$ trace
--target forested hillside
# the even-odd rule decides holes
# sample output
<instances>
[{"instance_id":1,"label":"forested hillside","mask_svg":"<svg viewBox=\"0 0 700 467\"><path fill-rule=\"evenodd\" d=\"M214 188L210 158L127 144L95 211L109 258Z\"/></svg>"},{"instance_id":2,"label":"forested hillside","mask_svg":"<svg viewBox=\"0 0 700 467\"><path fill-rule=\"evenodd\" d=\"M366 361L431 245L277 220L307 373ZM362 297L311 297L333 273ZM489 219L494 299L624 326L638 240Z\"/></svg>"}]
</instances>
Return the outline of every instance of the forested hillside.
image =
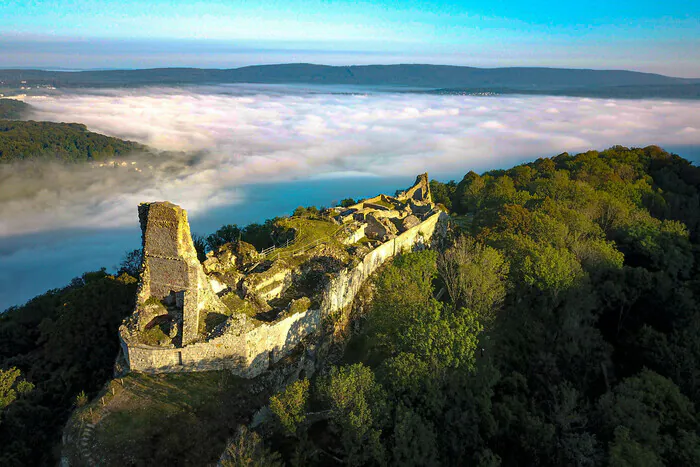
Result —
<instances>
[{"instance_id":1,"label":"forested hillside","mask_svg":"<svg viewBox=\"0 0 700 467\"><path fill-rule=\"evenodd\" d=\"M13 86L19 86L23 82L28 85L49 85L61 88L68 87L111 87L153 85L209 84L220 83L248 83L287 84L292 83L397 86L414 86L436 88L459 87L508 87L540 89L544 88L552 90L561 88L580 87L693 84L698 80L671 77L656 74L622 70L601 70L534 67L479 68L462 66L415 64L333 66L304 63L287 63L285 64L255 65L231 69L183 68L167 68L124 70L98 70L71 72L36 70L0 70L0 79Z\"/></svg>"},{"instance_id":2,"label":"forested hillside","mask_svg":"<svg viewBox=\"0 0 700 467\"><path fill-rule=\"evenodd\" d=\"M0 163L5 163L23 160L47 160L65 162L99 161L118 156L124 156L134 151L146 149L137 143L107 136L88 131L85 125L74 123L56 123L48 122L0 120Z\"/></svg>"},{"instance_id":3,"label":"forested hillside","mask_svg":"<svg viewBox=\"0 0 700 467\"><path fill-rule=\"evenodd\" d=\"M75 406L86 403L113 375L114 362L119 348L118 329L121 322L133 309L136 290L136 279L125 274L117 277L99 271L86 274L73 280L67 288L52 290L31 300L22 307L13 307L0 315L0 441L0 466L56 465L60 451L59 447L61 430Z\"/></svg>"},{"instance_id":4,"label":"forested hillside","mask_svg":"<svg viewBox=\"0 0 700 467\"><path fill-rule=\"evenodd\" d=\"M448 243L438 250L410 253L396 259L375 281L374 302L360 334L352 340L344 362L314 380L297 382L270 400L272 434L261 440L257 434L242 430L227 451L232 466L247 455L244 448L254 446L259 456L275 457L274 450L292 465L573 465L658 466L700 465L700 427L697 410L700 405L700 293L697 262L700 209L700 170L656 147L631 150L617 146L601 153L567 154L481 175L471 172L458 183L432 182L433 198L452 209L455 228Z\"/></svg>"},{"instance_id":5,"label":"forested hillside","mask_svg":"<svg viewBox=\"0 0 700 467\"><path fill-rule=\"evenodd\" d=\"M7 119L20 119L23 115L28 109L29 105L21 101L10 99L0 99L0 120Z\"/></svg>"},{"instance_id":6,"label":"forested hillside","mask_svg":"<svg viewBox=\"0 0 700 467\"><path fill-rule=\"evenodd\" d=\"M295 382L269 400L269 412L262 411L255 426L235 428L238 419L221 420L218 410L184 411L186 423L170 423L165 418L141 441L128 438L135 413L119 431L134 449L123 454L137 465L170 465L191 457L192 441L211 438L209 420L218 419L217 436L232 436L223 465L302 465L657 466L700 465L700 278L697 259L700 236L700 169L656 147L633 149L615 147L608 150L543 159L507 170L466 174L460 182L430 182L433 198L451 212L449 237L434 249L400 255L375 277L362 313L355 316L345 353L329 361L327 368L310 379ZM52 291L0 316L0 463L12 465L56 464L61 427L72 408L86 403L110 377L118 348L117 327L133 306L136 280L125 274L118 278L99 272L84 275L65 289ZM207 239L213 245L241 236L241 231L229 225ZM216 456L205 442L196 442L196 455ZM229 394L220 404L233 407L242 397ZM261 227L242 230L252 237Z\"/></svg>"}]
</instances>

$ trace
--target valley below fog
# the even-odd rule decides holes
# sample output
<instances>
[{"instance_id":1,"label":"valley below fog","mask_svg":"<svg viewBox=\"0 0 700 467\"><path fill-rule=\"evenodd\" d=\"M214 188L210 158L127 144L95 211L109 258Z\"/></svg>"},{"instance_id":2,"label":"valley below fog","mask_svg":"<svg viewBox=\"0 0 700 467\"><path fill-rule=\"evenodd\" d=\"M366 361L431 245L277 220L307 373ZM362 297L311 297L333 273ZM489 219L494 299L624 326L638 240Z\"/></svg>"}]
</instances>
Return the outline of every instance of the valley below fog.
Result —
<instances>
[{"instance_id":1,"label":"valley below fog","mask_svg":"<svg viewBox=\"0 0 700 467\"><path fill-rule=\"evenodd\" d=\"M104 266L111 271L127 250L138 248L140 239L136 206L143 201L168 200L189 209L193 232L205 235L228 223L245 224L287 214L300 205L330 205L346 197L363 197L407 187L418 173L427 172L438 180L460 179L467 171L483 172L567 151L571 153L619 145L638 147L656 144L697 163L700 144L700 101L622 100L551 97L430 95L363 88L234 85L230 86L81 91L25 99L33 107L32 120L84 123L92 131L138 142L168 154L134 154L117 165L94 163L71 165L27 163L0 166L0 310L19 304L47 289L64 285L83 272Z\"/></svg>"}]
</instances>

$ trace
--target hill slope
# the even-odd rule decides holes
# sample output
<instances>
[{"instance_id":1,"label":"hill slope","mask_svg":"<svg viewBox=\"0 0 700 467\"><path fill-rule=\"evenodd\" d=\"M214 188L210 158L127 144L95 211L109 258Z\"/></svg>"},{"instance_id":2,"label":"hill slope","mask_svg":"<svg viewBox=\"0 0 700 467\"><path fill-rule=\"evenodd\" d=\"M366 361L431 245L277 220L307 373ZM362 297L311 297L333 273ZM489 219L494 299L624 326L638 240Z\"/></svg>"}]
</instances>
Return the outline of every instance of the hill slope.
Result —
<instances>
[{"instance_id":1,"label":"hill slope","mask_svg":"<svg viewBox=\"0 0 700 467\"><path fill-rule=\"evenodd\" d=\"M146 149L137 143L90 132L85 125L74 123L61 123L7 120L0 122L0 163L5 163L22 160L53 160L63 162L80 162L92 160L102 160L117 156L124 156L133 151Z\"/></svg>"},{"instance_id":2,"label":"hill slope","mask_svg":"<svg viewBox=\"0 0 700 467\"><path fill-rule=\"evenodd\" d=\"M647 73L619 70L604 70L537 68L480 68L457 66L413 64L401 65L332 66L308 64L279 64L252 66L230 69L168 68L158 69L66 72L33 70L0 70L0 79L11 85L17 85L23 80L29 85L50 84L59 87L81 87L195 84L212 83L288 83L391 86L409 86L437 88L501 86L522 89L555 89L577 87L663 85L691 84L699 81Z\"/></svg>"},{"instance_id":3,"label":"hill slope","mask_svg":"<svg viewBox=\"0 0 700 467\"><path fill-rule=\"evenodd\" d=\"M17 100L9 99L0 99L0 120L5 119L20 119L24 113L29 109L29 105L23 102Z\"/></svg>"}]
</instances>

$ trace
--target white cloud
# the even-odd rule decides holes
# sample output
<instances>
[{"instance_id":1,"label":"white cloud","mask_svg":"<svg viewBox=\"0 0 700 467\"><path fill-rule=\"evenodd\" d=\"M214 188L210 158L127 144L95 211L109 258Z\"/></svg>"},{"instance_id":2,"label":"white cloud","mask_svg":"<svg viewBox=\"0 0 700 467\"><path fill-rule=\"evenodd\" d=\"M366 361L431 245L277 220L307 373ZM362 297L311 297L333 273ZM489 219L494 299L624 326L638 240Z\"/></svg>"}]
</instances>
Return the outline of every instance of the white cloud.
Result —
<instances>
[{"instance_id":1,"label":"white cloud","mask_svg":"<svg viewBox=\"0 0 700 467\"><path fill-rule=\"evenodd\" d=\"M479 125L481 128L486 129L491 129L495 130L504 129L507 127L505 125L497 121L493 120L489 120L489 121L483 123Z\"/></svg>"},{"instance_id":2,"label":"white cloud","mask_svg":"<svg viewBox=\"0 0 700 467\"><path fill-rule=\"evenodd\" d=\"M93 131L141 142L163 150L191 152L148 160L135 155L136 165L118 169L83 166L54 166L0 167L0 236L73 227L109 227L133 224L134 206L143 201L168 199L199 213L215 206L241 201L237 186L287 179L369 174L381 176L404 176L426 171L459 175L468 171L511 165L524 159L619 145L700 145L700 101L605 100L556 97L489 97L391 93L335 94L274 86L223 86L180 89L111 90L65 94L45 99L28 100L36 109L33 119L84 123Z\"/></svg>"}]
</instances>

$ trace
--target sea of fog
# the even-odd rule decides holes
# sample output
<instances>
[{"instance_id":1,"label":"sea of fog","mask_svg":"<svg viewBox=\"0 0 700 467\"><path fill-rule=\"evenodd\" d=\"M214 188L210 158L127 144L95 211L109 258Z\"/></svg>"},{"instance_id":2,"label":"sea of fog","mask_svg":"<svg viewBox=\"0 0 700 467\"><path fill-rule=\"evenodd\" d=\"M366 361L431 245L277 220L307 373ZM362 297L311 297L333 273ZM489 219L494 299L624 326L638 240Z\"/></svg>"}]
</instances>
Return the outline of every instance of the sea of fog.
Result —
<instances>
[{"instance_id":1,"label":"sea of fog","mask_svg":"<svg viewBox=\"0 0 700 467\"><path fill-rule=\"evenodd\" d=\"M139 142L167 152L157 156L136 154L117 167L95 163L82 165L29 164L0 166L0 310L23 302L48 289L65 285L80 273L105 267L112 271L126 251L140 246L136 206L143 201L168 200L188 208L193 232L207 235L224 223L246 224L289 213L298 205L330 205L346 197L363 197L407 187L417 174L427 171L438 180L460 179L465 172L503 168L540 157L617 145L640 146L656 144L695 161L700 161L700 101L622 100L530 96L444 96L375 88L235 85L180 88L146 88L127 90L88 90L26 99L34 108L32 119L84 123L93 131Z\"/></svg>"}]
</instances>

